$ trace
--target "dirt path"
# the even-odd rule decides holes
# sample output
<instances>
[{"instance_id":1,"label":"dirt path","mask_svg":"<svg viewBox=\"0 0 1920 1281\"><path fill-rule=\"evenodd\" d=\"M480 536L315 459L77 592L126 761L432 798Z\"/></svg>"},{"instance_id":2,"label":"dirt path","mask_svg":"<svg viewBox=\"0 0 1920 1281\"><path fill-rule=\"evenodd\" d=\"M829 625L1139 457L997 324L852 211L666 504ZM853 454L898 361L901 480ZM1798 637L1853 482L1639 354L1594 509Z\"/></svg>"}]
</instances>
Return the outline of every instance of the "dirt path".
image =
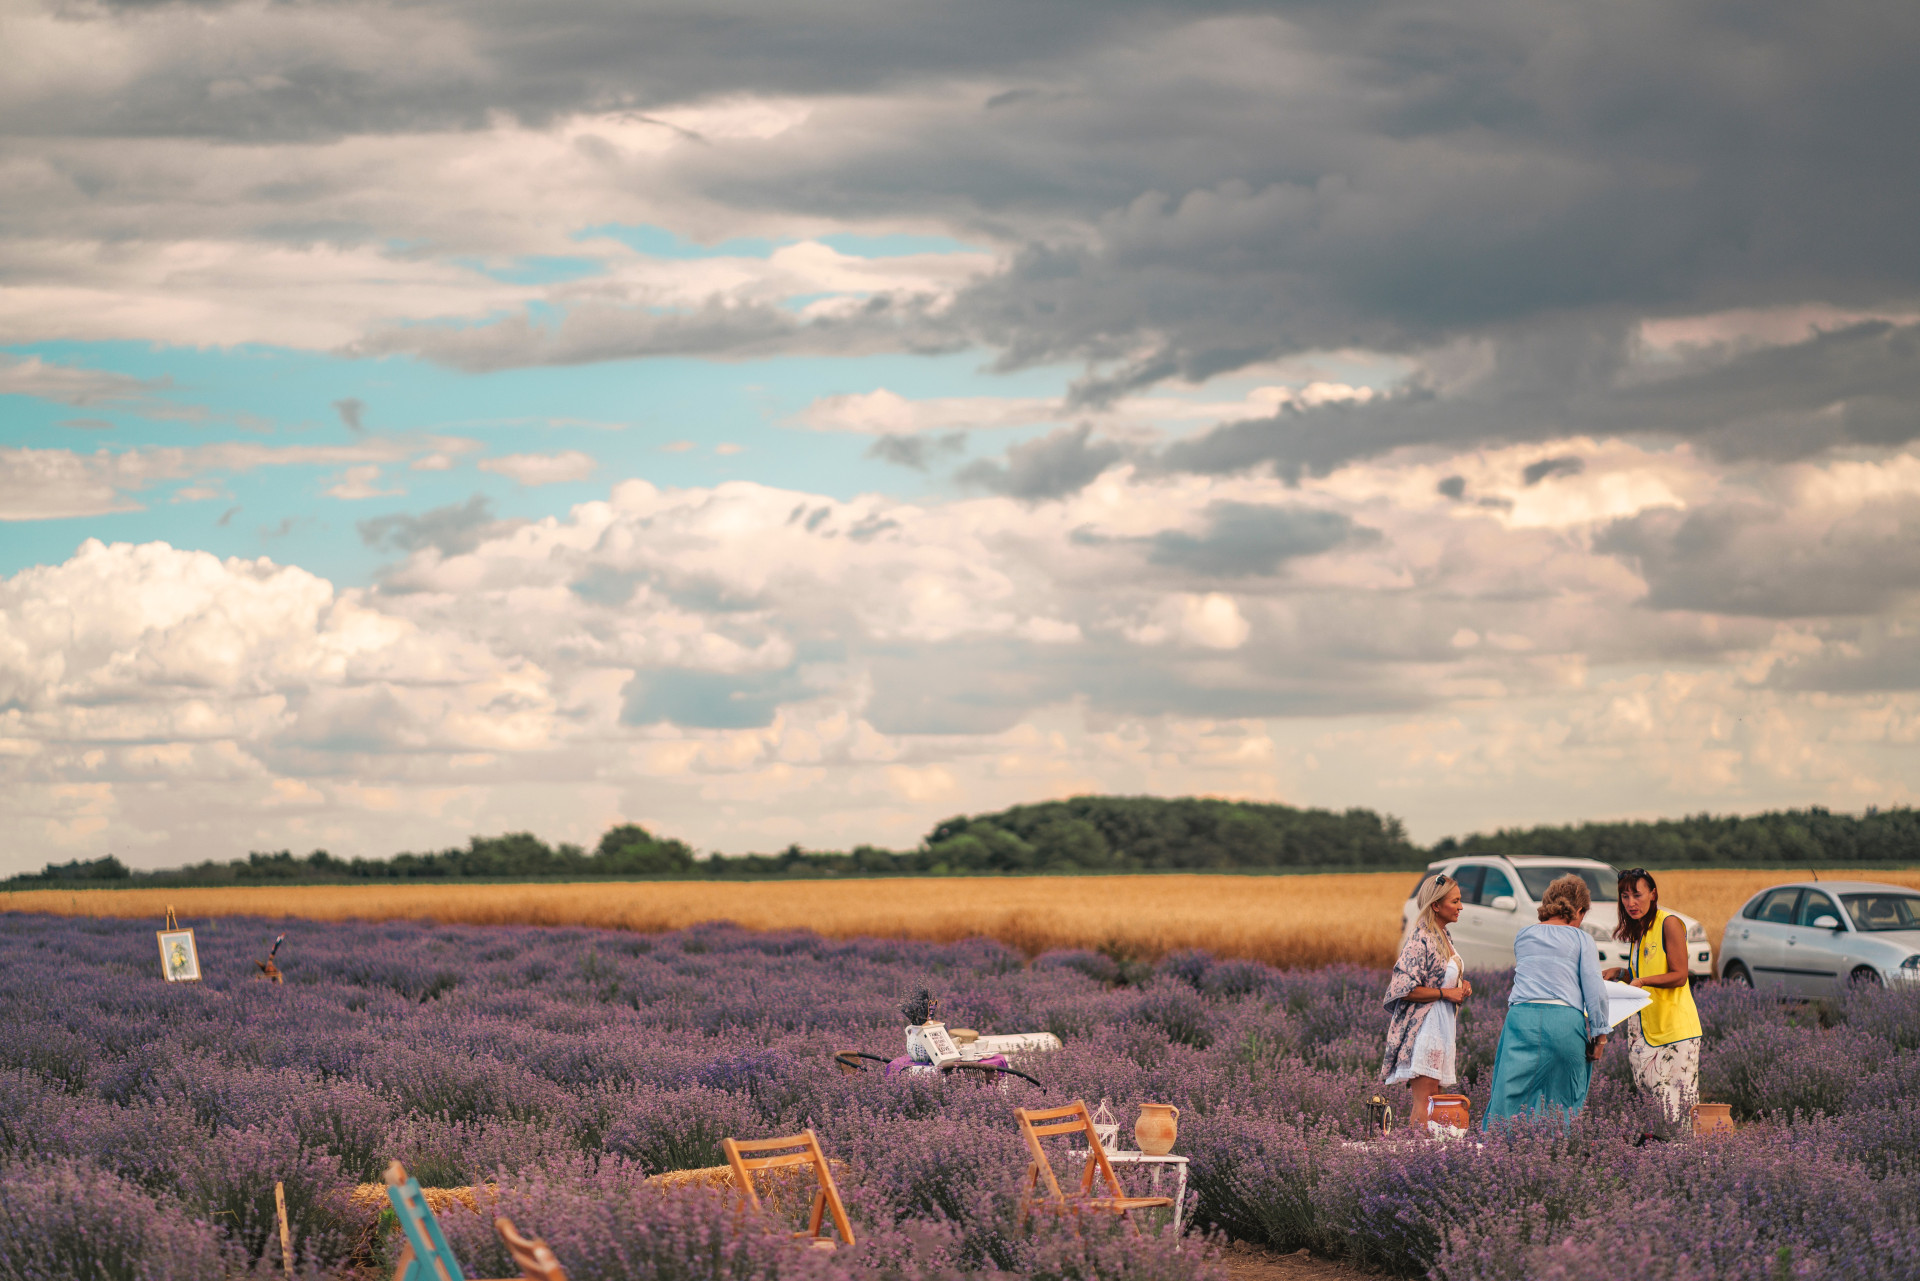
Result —
<instances>
[{"instance_id":1,"label":"dirt path","mask_svg":"<svg viewBox=\"0 0 1920 1281\"><path fill-rule=\"evenodd\" d=\"M1283 1254L1243 1242L1235 1242L1228 1247L1224 1259L1231 1281L1367 1281L1378 1281L1377 1276L1346 1263L1313 1256L1306 1250Z\"/></svg>"}]
</instances>

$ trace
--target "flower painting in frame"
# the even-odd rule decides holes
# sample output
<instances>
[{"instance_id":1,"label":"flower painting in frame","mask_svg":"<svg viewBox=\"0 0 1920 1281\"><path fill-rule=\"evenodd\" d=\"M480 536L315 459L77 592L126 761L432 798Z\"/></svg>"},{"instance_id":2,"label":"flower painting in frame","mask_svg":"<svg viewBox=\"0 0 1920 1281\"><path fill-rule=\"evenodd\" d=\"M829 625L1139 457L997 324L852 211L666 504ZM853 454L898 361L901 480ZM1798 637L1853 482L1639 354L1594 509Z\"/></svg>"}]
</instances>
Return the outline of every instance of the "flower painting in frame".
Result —
<instances>
[{"instance_id":1,"label":"flower painting in frame","mask_svg":"<svg viewBox=\"0 0 1920 1281\"><path fill-rule=\"evenodd\" d=\"M186 982L199 981L202 977L194 934L191 928L162 930L157 932L163 978L169 982Z\"/></svg>"}]
</instances>

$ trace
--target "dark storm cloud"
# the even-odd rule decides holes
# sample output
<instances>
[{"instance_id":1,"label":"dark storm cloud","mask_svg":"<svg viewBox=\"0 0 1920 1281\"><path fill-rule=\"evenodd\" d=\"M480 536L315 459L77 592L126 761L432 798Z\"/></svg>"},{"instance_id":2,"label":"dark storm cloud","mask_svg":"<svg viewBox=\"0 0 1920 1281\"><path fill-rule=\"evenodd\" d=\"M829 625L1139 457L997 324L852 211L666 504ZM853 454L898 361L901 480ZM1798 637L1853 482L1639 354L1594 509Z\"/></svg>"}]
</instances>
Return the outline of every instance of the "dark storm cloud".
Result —
<instances>
[{"instance_id":1,"label":"dark storm cloud","mask_svg":"<svg viewBox=\"0 0 1920 1281\"><path fill-rule=\"evenodd\" d=\"M1822 520L1781 505L1756 499L1721 503L1695 510L1653 509L1612 524L1595 539L1595 549L1631 564L1647 582L1646 606L1657 609L1702 611L1783 619L1871 614L1888 609L1899 597L1920 588L1920 501L1906 497L1854 503L1840 516Z\"/></svg>"},{"instance_id":2,"label":"dark storm cloud","mask_svg":"<svg viewBox=\"0 0 1920 1281\"><path fill-rule=\"evenodd\" d=\"M878 21L871 6L847 0L799 0L773 8L741 0L690 0L612 5L592 0L521 0L443 8L357 3L329 6L334 23L303 22L297 10L276 23L250 22L246 7L221 0L186 3L112 0L65 6L64 19L137 34L158 52L128 92L117 96L50 93L14 120L21 131L207 136L251 140L315 140L357 133L470 128L503 111L534 123L582 110L636 109L732 94L855 94L943 77L972 78L1032 72L1043 77L1053 63L1118 38L1147 39L1176 24L1251 7L1234 3L1122 3L1093 6L1065 0L984 0L963 6L916 0L890 5Z\"/></svg>"},{"instance_id":3,"label":"dark storm cloud","mask_svg":"<svg viewBox=\"0 0 1920 1281\"><path fill-rule=\"evenodd\" d=\"M1592 5L1565 0L1224 4L907 3L885 13L845 0L612 5L506 0L478 7L73 7L65 20L141 45L131 80L109 93L82 79L9 106L13 136L295 140L480 128L498 117L537 123L575 112L631 112L748 94L812 97L808 119L770 139L699 137L633 178L686 201L772 222L798 215L939 225L1006 251L1005 268L940 304L882 294L856 316L807 321L771 303L663 312L602 302L462 328L409 324L371 336L352 353L410 352L467 369L673 355L717 357L990 347L1002 369L1070 361L1087 367L1071 399L1093 409L1158 381L1205 378L1291 353L1352 347L1416 354L1470 341L1495 348L1494 374L1468 386L1418 382L1387 401L1232 425L1181 446L1168 462L1209 472L1269 463L1313 470L1405 443L1540 439L1568 430L1673 432L1726 452L1789 456L1843 441L1902 442L1915 434L1911 331L1887 330L1801 344L1767 369L1756 354L1642 387L1627 358L1639 318L1808 303L1896 311L1920 296L1920 166L1908 162L1910 122L1920 116L1920 7L1872 1ZM147 208L115 173L82 167L73 179L96 205ZM291 221L252 229L264 238L328 239L294 217L314 194L294 180L282 199ZM378 227L337 233L377 241Z\"/></svg>"},{"instance_id":4,"label":"dark storm cloud","mask_svg":"<svg viewBox=\"0 0 1920 1281\"><path fill-rule=\"evenodd\" d=\"M1272 464L1283 476L1325 472L1349 461L1416 444L1545 440L1581 434L1669 436L1699 441L1723 457L1795 458L1843 445L1894 445L1920 437L1920 326L1873 321L1821 333L1796 343L1735 353L1708 352L1665 366L1638 362L1630 327L1616 318L1563 318L1490 338L1488 370L1445 390L1417 380L1371 403L1336 403L1307 408L1284 406L1271 418L1228 423L1167 448L1160 464L1173 469L1222 474Z\"/></svg>"},{"instance_id":5,"label":"dark storm cloud","mask_svg":"<svg viewBox=\"0 0 1920 1281\"><path fill-rule=\"evenodd\" d=\"M1062 427L1042 437L1009 448L1004 465L981 459L960 470L957 480L1021 500L1038 501L1062 498L1079 491L1121 458L1121 447L1110 441L1090 443L1091 425L1084 423L1074 427Z\"/></svg>"},{"instance_id":6,"label":"dark storm cloud","mask_svg":"<svg viewBox=\"0 0 1920 1281\"><path fill-rule=\"evenodd\" d=\"M1021 245L1007 270L966 292L947 319L1000 352L1002 367L1085 360L1075 400L1092 407L1165 379L1195 380L1301 350L1348 346L1416 352L1468 336L1500 347L1498 378L1467 393L1430 386L1371 409L1325 409L1270 425L1300 446L1252 450L1314 467L1404 442L1546 437L1561 423L1711 437L1719 450L1787 455L1830 444L1833 426L1809 423L1792 403L1771 420L1752 412L1751 360L1644 394L1626 394L1632 331L1639 318L1830 299L1845 307L1903 306L1920 293L1920 247L1907 228L1920 199L1920 166L1889 163L1920 106L1920 79L1906 73L1920 47L1920 12L1874 3L1815 13L1782 5L1593 7L1454 0L1444 5L1293 6L1166 31L1150 57L1091 39L1040 89L964 113L929 113L855 151L796 138L698 158L704 188L740 206L795 206L826 214L935 211ZM1843 434L1904 439L1910 419L1899 398L1851 407ZM1862 395L1845 370L1826 369L1828 402ZM1759 386L1785 386L1794 376L1763 369ZM1646 411L1675 420L1669 429L1639 421ZM1789 359L1832 357L1812 344ZM804 181L824 161L832 181Z\"/></svg>"},{"instance_id":7,"label":"dark storm cloud","mask_svg":"<svg viewBox=\"0 0 1920 1281\"><path fill-rule=\"evenodd\" d=\"M1165 530L1149 539L1149 562L1198 574L1221 577L1273 574L1285 560L1319 554L1350 541L1377 541L1377 531L1357 526L1343 513L1318 509L1221 502L1207 508L1208 529L1198 536L1179 530Z\"/></svg>"}]
</instances>

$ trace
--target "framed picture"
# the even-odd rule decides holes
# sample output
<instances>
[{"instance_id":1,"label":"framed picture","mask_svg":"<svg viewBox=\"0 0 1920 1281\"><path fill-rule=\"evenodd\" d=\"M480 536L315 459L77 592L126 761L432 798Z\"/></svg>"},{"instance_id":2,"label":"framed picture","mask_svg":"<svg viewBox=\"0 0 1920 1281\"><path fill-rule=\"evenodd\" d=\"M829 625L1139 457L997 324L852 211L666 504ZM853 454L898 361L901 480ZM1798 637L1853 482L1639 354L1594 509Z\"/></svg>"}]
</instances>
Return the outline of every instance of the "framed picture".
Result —
<instances>
[{"instance_id":1,"label":"framed picture","mask_svg":"<svg viewBox=\"0 0 1920 1281\"><path fill-rule=\"evenodd\" d=\"M921 1026L919 1030L922 1041L929 1053L932 1064L936 1067L944 1067L961 1061L963 1057L943 1023L930 1021Z\"/></svg>"},{"instance_id":2,"label":"framed picture","mask_svg":"<svg viewBox=\"0 0 1920 1281\"><path fill-rule=\"evenodd\" d=\"M186 982L199 981L202 977L193 930L189 928L164 929L157 932L163 978L169 982Z\"/></svg>"}]
</instances>

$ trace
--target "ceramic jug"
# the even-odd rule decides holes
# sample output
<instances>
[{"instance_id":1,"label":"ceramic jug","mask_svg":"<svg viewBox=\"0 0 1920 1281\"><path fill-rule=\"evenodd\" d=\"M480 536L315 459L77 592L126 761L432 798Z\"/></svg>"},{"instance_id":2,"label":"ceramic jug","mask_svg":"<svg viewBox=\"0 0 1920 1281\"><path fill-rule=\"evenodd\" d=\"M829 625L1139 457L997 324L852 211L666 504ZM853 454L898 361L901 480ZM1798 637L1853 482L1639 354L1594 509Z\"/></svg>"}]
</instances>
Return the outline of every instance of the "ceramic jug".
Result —
<instances>
[{"instance_id":1,"label":"ceramic jug","mask_svg":"<svg viewBox=\"0 0 1920 1281\"><path fill-rule=\"evenodd\" d=\"M1170 1152L1176 1140L1179 1109L1173 1105L1143 1103L1134 1128L1135 1137L1141 1152L1148 1155L1165 1155Z\"/></svg>"},{"instance_id":2,"label":"ceramic jug","mask_svg":"<svg viewBox=\"0 0 1920 1281\"><path fill-rule=\"evenodd\" d=\"M1731 1105L1726 1103L1711 1103L1703 1102L1694 1104L1692 1111L1693 1130L1696 1137L1706 1137L1732 1133L1735 1127L1731 1119Z\"/></svg>"},{"instance_id":3,"label":"ceramic jug","mask_svg":"<svg viewBox=\"0 0 1920 1281\"><path fill-rule=\"evenodd\" d=\"M1438 1124L1465 1131L1469 1123L1469 1101L1466 1096L1455 1094L1434 1094L1429 1101L1427 1121L1431 1125Z\"/></svg>"}]
</instances>

